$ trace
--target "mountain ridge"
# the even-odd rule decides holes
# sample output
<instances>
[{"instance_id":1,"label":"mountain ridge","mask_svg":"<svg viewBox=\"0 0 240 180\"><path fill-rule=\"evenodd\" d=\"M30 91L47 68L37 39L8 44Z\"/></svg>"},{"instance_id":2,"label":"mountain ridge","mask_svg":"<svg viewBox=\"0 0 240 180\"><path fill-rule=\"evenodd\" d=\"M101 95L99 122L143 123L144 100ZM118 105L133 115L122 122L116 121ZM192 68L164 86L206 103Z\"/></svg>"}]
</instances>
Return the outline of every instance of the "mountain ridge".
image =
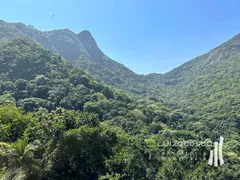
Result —
<instances>
[{"instance_id":1,"label":"mountain ridge","mask_svg":"<svg viewBox=\"0 0 240 180\"><path fill-rule=\"evenodd\" d=\"M124 65L113 60L106 55L99 49L95 40L89 31L85 30L77 34L68 29L61 29L49 31L41 31L37 29L30 25L26 25L22 23L9 23L2 20L0 22L0 38L4 38L20 36L25 36L31 39L40 43L43 47L61 55L66 59L83 68L95 75L98 80L103 79L103 82L110 85L117 83L118 84L123 83L123 78L131 78L125 75L129 73L133 76L137 77L137 74L132 71ZM105 65L104 70L108 72L113 72L113 69L120 68L120 76L124 77L112 79L100 72L94 73L93 70L97 68L95 67L99 65L99 61ZM84 59L85 61L86 59L91 63L89 64L80 60ZM85 43L85 47L81 41L81 40ZM90 48L93 44L94 49ZM117 77L117 75L113 74L115 75L111 77ZM88 66L93 66L92 68ZM89 41L91 42L89 45Z\"/></svg>"},{"instance_id":2,"label":"mountain ridge","mask_svg":"<svg viewBox=\"0 0 240 180\"><path fill-rule=\"evenodd\" d=\"M98 46L96 41L89 30L86 29L81 31L78 33L76 33L71 30L67 28L56 29L50 30L40 30L31 25L27 25L21 22L7 22L3 20L0 19L0 26L2 22L3 23L14 26L18 29L16 30L19 30L18 27L25 26L26 28L30 28L36 32L47 33L62 32L66 32L79 36L83 35L82 37L86 38L86 36L90 37L86 40L89 41L93 41L89 44L93 44L95 45L97 50L102 52L103 53L99 47ZM223 45L228 43L230 41L239 41L240 39L240 33L238 33L228 40L222 43L216 47L201 55L199 55L185 62L178 66L177 66L165 73L161 73L153 72L145 74L137 73L131 70L133 72L138 75L145 76L155 74L160 75L164 75L169 73L175 69L201 56L211 52ZM26 35L26 32L20 31L21 32L20 35ZM114 60L112 61L114 61L120 64L122 64L121 63ZM1 33L0 36L0 38L3 38L4 36L1 36ZM2 31L2 29L0 29L0 33ZM81 42L81 38L80 36L80 40ZM9 37L7 36L5 36L5 37ZM30 39L32 39L31 36ZM41 41L40 44L42 44Z\"/></svg>"},{"instance_id":3,"label":"mountain ridge","mask_svg":"<svg viewBox=\"0 0 240 180\"><path fill-rule=\"evenodd\" d=\"M190 60L164 74L152 73L145 75L137 74L119 62L113 60L101 51L92 35L89 31L85 30L77 34L68 29L63 29L48 31L42 31L38 30L32 26L21 23L10 23L0 20L0 38L20 36L26 36L31 39L40 43L45 48L50 50L56 54L59 54L63 57L71 62L75 65L79 66L92 74L96 79L104 84L112 86L138 94L146 95L147 94L153 94L153 92L160 91L163 93L169 88L179 89L183 86L191 83L201 75L210 73L219 66L218 63L221 63L229 57L237 54L240 50L240 33L215 48L204 54Z\"/></svg>"}]
</instances>

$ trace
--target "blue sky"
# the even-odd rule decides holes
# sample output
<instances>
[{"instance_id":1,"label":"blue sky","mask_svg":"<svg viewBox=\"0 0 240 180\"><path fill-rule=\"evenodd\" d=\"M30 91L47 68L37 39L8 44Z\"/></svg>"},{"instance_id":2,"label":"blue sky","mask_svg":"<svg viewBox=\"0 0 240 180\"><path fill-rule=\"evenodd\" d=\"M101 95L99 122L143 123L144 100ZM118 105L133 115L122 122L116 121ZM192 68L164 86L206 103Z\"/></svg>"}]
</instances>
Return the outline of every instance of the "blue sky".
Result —
<instances>
[{"instance_id":1,"label":"blue sky","mask_svg":"<svg viewBox=\"0 0 240 180\"><path fill-rule=\"evenodd\" d=\"M39 1L27 0L1 0L0 19L12 22L21 22L32 25L41 30L49 30L63 28L68 28L77 33L85 29L89 30L96 40L100 48L109 56L113 59L125 65L134 71L138 73L144 74L153 72L162 73L166 72L187 61L210 50L240 32L240 13L239 9L240 3L236 0L160 0L59 0L43 0ZM55 17L51 18L54 13Z\"/></svg>"}]
</instances>

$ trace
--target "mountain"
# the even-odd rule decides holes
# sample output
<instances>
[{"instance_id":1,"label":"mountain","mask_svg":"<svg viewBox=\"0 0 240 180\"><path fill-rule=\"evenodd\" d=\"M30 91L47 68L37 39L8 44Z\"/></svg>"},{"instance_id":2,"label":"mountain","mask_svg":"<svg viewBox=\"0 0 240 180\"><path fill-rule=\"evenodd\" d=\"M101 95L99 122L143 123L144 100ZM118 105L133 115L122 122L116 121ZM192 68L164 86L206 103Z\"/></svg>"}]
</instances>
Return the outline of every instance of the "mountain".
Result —
<instances>
[{"instance_id":1,"label":"mountain","mask_svg":"<svg viewBox=\"0 0 240 180\"><path fill-rule=\"evenodd\" d=\"M107 85L114 85L115 87L119 87L123 89L127 89L132 87L137 93L141 86L139 76L135 73L123 65L113 60L103 53L98 47L96 42L89 31L83 31L77 34L67 29L63 29L50 31L40 31L36 29L32 26L21 23L8 23L4 21L0 20L0 38L5 38L14 37L25 36L33 40L38 42L45 48L50 50L56 54L60 54L60 55L74 64L84 69L94 75L96 79Z\"/></svg>"},{"instance_id":2,"label":"mountain","mask_svg":"<svg viewBox=\"0 0 240 180\"><path fill-rule=\"evenodd\" d=\"M96 80L91 74L79 67L74 65L75 61L90 63L91 61L95 67L101 69L104 60L105 66L113 67L114 61L104 59L100 50L89 32L85 31L77 35L68 30L59 30L48 32L41 32L29 26L8 23L0 27L5 33L1 33L0 48L0 179L89 179L93 180L102 179L196 179L240 179L240 130L240 96L240 74L239 35L208 53L184 64L166 74L136 75L140 80L140 89L135 93L143 93L142 97L136 94L124 92L114 84L114 88L104 85ZM208 165L209 151L213 149L212 142L218 140L219 136L224 136L223 155L225 164L217 169ZM47 50L32 38L38 39L52 50ZM70 63L57 53L61 52L72 59ZM132 80L124 79L122 88ZM79 54L85 58L74 60ZM132 87L138 87L134 85L126 87L133 92ZM209 146L199 145L207 142L212 144ZM52 42L64 42L61 46ZM25 30L20 31L18 26L23 26ZM31 35L32 39L26 38L25 34ZM110 76L118 75L114 70Z\"/></svg>"},{"instance_id":3,"label":"mountain","mask_svg":"<svg viewBox=\"0 0 240 180\"><path fill-rule=\"evenodd\" d=\"M160 162L150 161L146 157L144 140L153 134L157 134L164 129L168 131L168 127L164 123L171 119L168 115L171 111L161 103L133 96L107 87L97 82L89 73L65 60L60 55L56 55L45 49L38 43L24 37L0 39L0 130L0 179L87 179L91 180L104 179L117 176L126 179L152 179L157 175ZM134 159L138 159L137 163Z\"/></svg>"},{"instance_id":4,"label":"mountain","mask_svg":"<svg viewBox=\"0 0 240 180\"><path fill-rule=\"evenodd\" d=\"M240 52L240 33L231 39L217 47L205 54L197 57L185 63L178 67L163 75L154 74L154 76L148 75L146 78L148 82L151 81L149 85L151 84L153 89L159 88L163 89L167 97L174 97L181 101L188 102L188 106L194 103L199 105L201 107L203 104L200 105L201 100L205 100L205 103L209 102L214 99L215 102L217 98L219 101L228 101L233 98L228 97L235 93L236 96L234 101L238 101L239 82L240 76L239 72L240 70L240 66L239 64L240 60L239 56Z\"/></svg>"},{"instance_id":5,"label":"mountain","mask_svg":"<svg viewBox=\"0 0 240 180\"><path fill-rule=\"evenodd\" d=\"M205 126L210 132L214 129L218 131L219 135L224 133L225 129L231 126L234 130L239 132L240 124L239 115L238 117L240 106L240 95L239 97L240 89L240 33L231 39L203 55L197 57L187 62L165 74L161 75L156 74L152 74L145 76L145 83L148 88L147 93L150 97L154 95L157 97L161 96L163 99L171 104L173 109L179 109L195 116L198 119L192 119L186 124L191 125L194 129L194 121L198 121L198 125ZM182 125L188 121L184 120L181 124Z\"/></svg>"},{"instance_id":6,"label":"mountain","mask_svg":"<svg viewBox=\"0 0 240 180\"><path fill-rule=\"evenodd\" d=\"M100 119L108 118L107 111L108 113L110 103L107 99L113 104L123 102L116 107L118 108L122 108L132 101L128 96L120 91L114 91L96 81L91 75L79 67L75 67L69 62L65 60L59 55L55 55L50 51L45 49L39 44L33 41L23 37L16 38L4 39L0 40L0 94L4 98L9 96L12 103L18 106L23 106L26 111L30 111L36 110L40 107L47 109L49 111L58 107L63 107L66 109L79 110L83 110L88 101L91 108L91 103L100 101L105 99L105 108L101 110L101 108L94 105L99 111ZM121 114L115 112L116 116Z\"/></svg>"},{"instance_id":7,"label":"mountain","mask_svg":"<svg viewBox=\"0 0 240 180\"><path fill-rule=\"evenodd\" d=\"M86 30L76 34L67 29L63 29L50 31L40 31L29 25L28 26L21 23L7 23L0 20L0 38L5 38L22 36L26 36L31 39L40 43L44 47L55 53L60 55L74 64L84 69L89 72L98 80L104 84L111 85L116 88L120 88L143 96L148 96L151 100L160 99L171 104L173 108L180 107L198 109L198 113L202 109L213 108L212 112L223 111L223 108L216 108L224 106L222 102L236 104L238 100L237 96L238 88L239 65L238 54L240 51L240 34L205 54L197 57L189 61L165 74L157 74L139 75L133 72L124 66L109 58L100 50L90 32ZM230 105L227 109L228 115L231 110Z\"/></svg>"},{"instance_id":8,"label":"mountain","mask_svg":"<svg viewBox=\"0 0 240 180\"><path fill-rule=\"evenodd\" d=\"M85 30L77 34L67 29L63 29L50 31L40 31L29 25L28 26L21 23L8 23L0 20L0 38L5 38L21 36L26 36L31 39L38 42L44 47L55 53L60 55L74 64L89 72L98 80L104 84L111 85L116 88L120 88L134 93L149 97L153 99L157 97L171 104L181 104L186 107L202 108L209 105L216 107L216 102L220 103L224 101L229 101L223 97L236 96L232 93L238 91L237 87L238 85L237 79L238 75L238 54L240 51L240 34L205 54L197 57L189 61L165 74L157 74L139 75L133 72L121 64L114 61L107 56L100 50L90 32Z\"/></svg>"},{"instance_id":9,"label":"mountain","mask_svg":"<svg viewBox=\"0 0 240 180\"><path fill-rule=\"evenodd\" d=\"M55 55L50 51L45 49L38 43L24 37L5 39L0 40L0 106L4 104L5 100L10 104L22 107L27 111L35 111L40 108L44 108L49 111L50 111L59 107L72 110L87 110L97 112L99 116L100 120L109 120L119 116L125 116L127 117L132 110L139 109L137 112L142 115L147 124L149 117L142 114L141 110L144 110L143 103L147 107L154 103L162 108L160 113L165 113L167 109L165 104L157 99L153 100L146 99L140 100L135 95L125 93L118 89L114 89L97 82L95 78L87 72L79 67L73 65L68 61L64 59L59 55ZM164 121L166 117L162 114L161 119Z\"/></svg>"}]
</instances>

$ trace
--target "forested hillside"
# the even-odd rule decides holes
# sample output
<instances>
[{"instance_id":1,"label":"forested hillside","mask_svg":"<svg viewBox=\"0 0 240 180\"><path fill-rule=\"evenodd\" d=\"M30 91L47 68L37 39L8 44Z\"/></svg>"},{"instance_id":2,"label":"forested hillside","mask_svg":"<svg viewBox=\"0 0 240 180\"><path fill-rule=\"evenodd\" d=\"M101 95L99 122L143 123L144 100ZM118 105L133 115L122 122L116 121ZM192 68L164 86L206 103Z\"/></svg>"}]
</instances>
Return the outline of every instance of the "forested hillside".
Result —
<instances>
[{"instance_id":1,"label":"forested hillside","mask_svg":"<svg viewBox=\"0 0 240 180\"><path fill-rule=\"evenodd\" d=\"M146 76L145 81L149 80L148 85L155 85L155 87L152 87L153 89L157 87L165 86L164 88L168 87L167 91L171 89L178 91L182 94L183 93L187 93L192 94L188 92L190 91L186 91L186 86L189 86L188 90L193 90L189 85L194 85L195 92L192 93L195 94L206 92L202 90L206 87L200 85L208 86L212 82L220 85L227 86L223 82L222 76L226 76L229 75L235 71L238 73L238 59L237 57L240 51L240 35L236 35L236 36L219 46L205 54L197 57L172 70L165 74L161 75L155 74ZM235 74L233 78L227 78L231 81L238 78L238 74ZM187 98L186 94L183 98L183 99ZM233 70L233 66L235 66ZM232 63L229 62L232 61Z\"/></svg>"},{"instance_id":2,"label":"forested hillside","mask_svg":"<svg viewBox=\"0 0 240 180\"><path fill-rule=\"evenodd\" d=\"M240 88L240 54L240 42L239 35L206 54L184 64L166 74L137 75L123 66L113 61L103 54L88 31L84 31L79 34L75 34L68 30L57 30L46 32L42 32L20 23L6 23L0 20L0 148L0 179L6 180L15 179L61 179L112 180L195 179L231 179L236 180L240 179ZM217 168L208 165L209 152L214 146L194 146L172 145L164 146L160 145L167 142L194 143L217 141L220 135L224 137L223 153L225 164Z\"/></svg>"},{"instance_id":3,"label":"forested hillside","mask_svg":"<svg viewBox=\"0 0 240 180\"><path fill-rule=\"evenodd\" d=\"M30 25L26 25L22 23L8 23L4 21L0 20L0 38L4 38L24 36L29 38L40 43L43 47L50 50L55 53L60 55L74 64L80 67L94 75L96 79L107 85L114 85L115 87L119 87L123 89L127 89L130 88L137 92L141 87L140 80L138 75L127 68L123 65L113 60L106 55L98 48L97 44L91 34L91 33L85 30L77 34L67 29L63 29L50 31L40 31L36 29Z\"/></svg>"},{"instance_id":4,"label":"forested hillside","mask_svg":"<svg viewBox=\"0 0 240 180\"><path fill-rule=\"evenodd\" d=\"M148 93L163 97L177 103L179 107L186 109L190 108L195 113L201 115L204 119L209 119L208 122L214 119L219 119L219 121L224 121L229 122L229 125L234 122L240 128L240 124L239 120L235 121L235 122L229 119L239 113L240 103L240 98L239 94L240 90L240 64L239 66L240 58L240 35L236 35L236 36L219 46L205 54L194 59L182 65L163 75L153 74L146 77L145 76L147 84L150 89Z\"/></svg>"}]
</instances>

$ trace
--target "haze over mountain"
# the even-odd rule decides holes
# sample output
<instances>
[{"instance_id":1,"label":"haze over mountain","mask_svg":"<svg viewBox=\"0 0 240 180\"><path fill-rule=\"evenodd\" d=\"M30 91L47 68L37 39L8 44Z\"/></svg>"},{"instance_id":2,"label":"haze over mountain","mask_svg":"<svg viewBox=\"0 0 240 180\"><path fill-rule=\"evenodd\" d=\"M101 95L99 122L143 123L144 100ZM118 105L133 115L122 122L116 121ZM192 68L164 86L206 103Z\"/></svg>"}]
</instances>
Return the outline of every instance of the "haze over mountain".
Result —
<instances>
[{"instance_id":1,"label":"haze over mountain","mask_svg":"<svg viewBox=\"0 0 240 180\"><path fill-rule=\"evenodd\" d=\"M48 49L57 54L59 54L66 59L79 66L86 70L92 74L99 80L104 83L110 85L114 85L125 88L132 85L134 83L139 80L139 76L135 73L130 70L123 65L114 61L102 52L98 47L96 42L89 31L83 31L78 34L76 34L71 31L67 29L63 29L43 32L36 29L29 25L28 26L21 23L8 23L1 20L0 23L0 38L7 38L12 37L25 36L31 39L40 43L44 48ZM128 79L128 81L125 80Z\"/></svg>"}]
</instances>

